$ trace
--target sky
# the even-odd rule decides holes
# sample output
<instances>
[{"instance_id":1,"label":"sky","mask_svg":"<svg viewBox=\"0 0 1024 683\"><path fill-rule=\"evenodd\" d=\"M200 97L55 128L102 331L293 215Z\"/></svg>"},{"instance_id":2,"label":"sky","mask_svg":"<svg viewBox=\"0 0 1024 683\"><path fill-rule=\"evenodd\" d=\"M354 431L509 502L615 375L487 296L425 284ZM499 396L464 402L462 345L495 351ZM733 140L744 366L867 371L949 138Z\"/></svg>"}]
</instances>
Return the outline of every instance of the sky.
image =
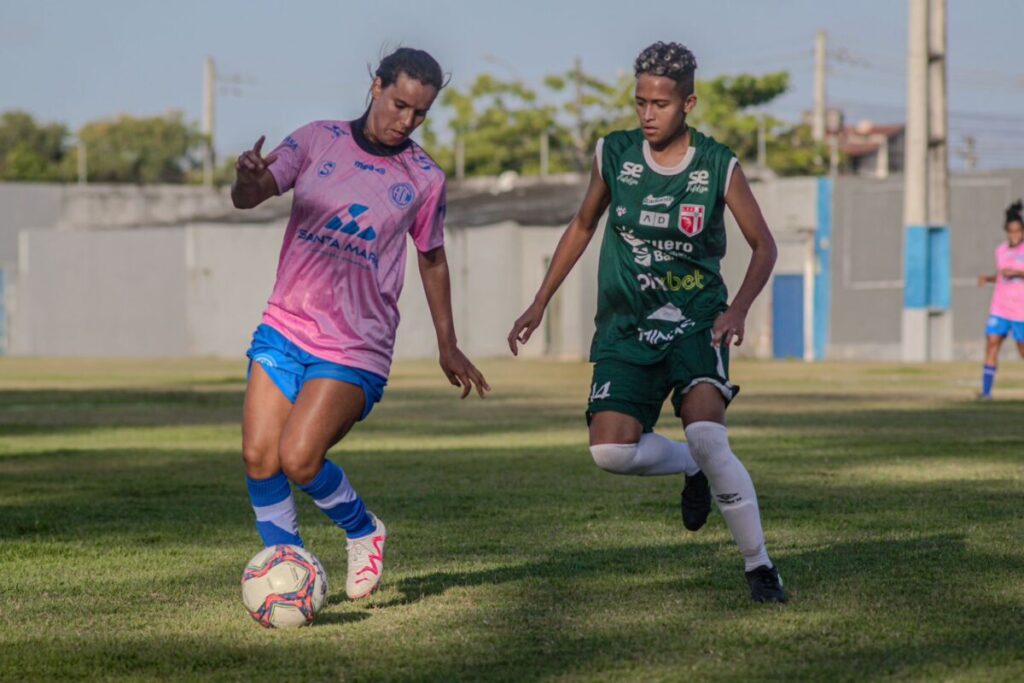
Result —
<instances>
[{"instance_id":1,"label":"sky","mask_svg":"<svg viewBox=\"0 0 1024 683\"><path fill-rule=\"evenodd\" d=\"M655 40L684 42L698 56L698 77L789 70L792 89L766 109L775 116L794 121L811 106L814 34L821 28L828 33L830 58L828 104L845 108L848 123L865 117L880 123L902 122L906 92L907 0L743 0L547 1L383 0L379 2L226 0L93 0L0 0L0 110L25 109L44 122L57 121L76 128L86 122L123 113L142 116L180 109L191 122L201 118L203 62L213 56L219 77L215 137L220 154L236 154L264 133L273 142L309 120L356 118L365 108L370 69L389 48L404 45L427 49L451 74L453 85L464 86L482 71L540 86L545 75L567 71L578 56L587 72L608 80L629 69L638 51ZM982 168L1017 166L1024 155L1024 71L1017 46L1024 23L1024 0L948 0L948 48L952 165L959 166L964 135L974 134ZM436 123L443 129L444 112L435 112Z\"/></svg>"}]
</instances>

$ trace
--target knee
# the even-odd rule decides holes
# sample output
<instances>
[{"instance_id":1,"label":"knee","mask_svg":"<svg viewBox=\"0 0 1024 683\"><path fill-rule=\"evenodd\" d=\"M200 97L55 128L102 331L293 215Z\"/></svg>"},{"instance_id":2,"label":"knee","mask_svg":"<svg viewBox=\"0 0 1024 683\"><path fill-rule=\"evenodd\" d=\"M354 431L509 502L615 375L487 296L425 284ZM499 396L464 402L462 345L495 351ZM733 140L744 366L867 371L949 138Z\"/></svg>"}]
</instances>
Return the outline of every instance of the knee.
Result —
<instances>
[{"instance_id":1,"label":"knee","mask_svg":"<svg viewBox=\"0 0 1024 683\"><path fill-rule=\"evenodd\" d=\"M590 451L595 464L602 469L609 472L621 474L626 474L630 472L636 456L638 445L634 444L598 444L590 446Z\"/></svg>"},{"instance_id":2,"label":"knee","mask_svg":"<svg viewBox=\"0 0 1024 683\"><path fill-rule=\"evenodd\" d=\"M280 470L277 454L276 445L243 440L242 455L246 473L254 479L262 479L272 476Z\"/></svg>"},{"instance_id":3,"label":"knee","mask_svg":"<svg viewBox=\"0 0 1024 683\"><path fill-rule=\"evenodd\" d=\"M685 428L687 439L693 458L701 469L709 476L713 476L713 472L734 457L729 444L727 430L724 425L709 421L693 422Z\"/></svg>"},{"instance_id":4,"label":"knee","mask_svg":"<svg viewBox=\"0 0 1024 683\"><path fill-rule=\"evenodd\" d=\"M321 470L324 453L312 448L301 440L288 444L281 443L278 449L281 469L292 482L301 485L309 484Z\"/></svg>"}]
</instances>

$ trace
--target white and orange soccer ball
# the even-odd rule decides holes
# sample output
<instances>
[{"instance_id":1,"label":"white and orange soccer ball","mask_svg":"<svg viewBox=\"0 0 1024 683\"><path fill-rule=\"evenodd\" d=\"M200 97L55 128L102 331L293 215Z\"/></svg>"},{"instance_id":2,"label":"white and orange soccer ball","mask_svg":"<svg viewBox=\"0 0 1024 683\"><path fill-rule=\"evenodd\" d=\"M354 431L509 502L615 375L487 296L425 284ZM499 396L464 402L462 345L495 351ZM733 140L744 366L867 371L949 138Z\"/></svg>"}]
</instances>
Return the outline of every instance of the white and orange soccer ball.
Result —
<instances>
[{"instance_id":1,"label":"white and orange soccer ball","mask_svg":"<svg viewBox=\"0 0 1024 683\"><path fill-rule=\"evenodd\" d=\"M327 576L319 560L309 550L293 545L279 545L265 548L251 559L243 572L241 584L243 603L253 619L263 626L269 628L287 628L303 626L312 622L317 612L325 605L328 589Z\"/></svg>"}]
</instances>

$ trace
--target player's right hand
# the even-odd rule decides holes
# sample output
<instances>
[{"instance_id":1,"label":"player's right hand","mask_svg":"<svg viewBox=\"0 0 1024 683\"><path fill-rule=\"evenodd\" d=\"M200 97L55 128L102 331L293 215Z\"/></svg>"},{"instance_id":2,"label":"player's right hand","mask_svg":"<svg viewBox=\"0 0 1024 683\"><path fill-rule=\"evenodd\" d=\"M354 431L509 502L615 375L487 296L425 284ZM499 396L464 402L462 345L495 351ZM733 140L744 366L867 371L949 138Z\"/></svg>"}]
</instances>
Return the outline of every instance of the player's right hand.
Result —
<instances>
[{"instance_id":1,"label":"player's right hand","mask_svg":"<svg viewBox=\"0 0 1024 683\"><path fill-rule=\"evenodd\" d=\"M542 321L545 307L537 302L534 302L515 322L507 338L510 350L514 355L518 355L518 342L525 345L534 331L538 328Z\"/></svg>"},{"instance_id":2,"label":"player's right hand","mask_svg":"<svg viewBox=\"0 0 1024 683\"><path fill-rule=\"evenodd\" d=\"M265 140L265 136L261 136L256 142L251 150L244 151L236 160L236 173L238 182L243 184L256 183L269 167L277 158L277 154L271 154L265 158L261 154L262 146Z\"/></svg>"}]
</instances>

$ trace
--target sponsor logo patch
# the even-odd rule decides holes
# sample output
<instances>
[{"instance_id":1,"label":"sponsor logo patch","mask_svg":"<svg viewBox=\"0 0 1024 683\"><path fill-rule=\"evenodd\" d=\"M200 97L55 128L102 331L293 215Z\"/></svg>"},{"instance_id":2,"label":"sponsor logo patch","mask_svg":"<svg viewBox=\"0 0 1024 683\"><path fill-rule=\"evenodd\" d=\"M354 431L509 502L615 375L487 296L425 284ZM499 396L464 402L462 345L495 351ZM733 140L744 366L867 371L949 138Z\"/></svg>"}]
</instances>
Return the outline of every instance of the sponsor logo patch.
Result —
<instances>
[{"instance_id":1,"label":"sponsor logo patch","mask_svg":"<svg viewBox=\"0 0 1024 683\"><path fill-rule=\"evenodd\" d=\"M670 218L669 214L650 211L640 211L639 225L657 228L666 228L669 226Z\"/></svg>"},{"instance_id":2,"label":"sponsor logo patch","mask_svg":"<svg viewBox=\"0 0 1024 683\"><path fill-rule=\"evenodd\" d=\"M637 185L642 174L644 168L642 164L627 161L623 163L620 173L617 180L620 183L633 186Z\"/></svg>"},{"instance_id":3,"label":"sponsor logo patch","mask_svg":"<svg viewBox=\"0 0 1024 683\"><path fill-rule=\"evenodd\" d=\"M670 196L664 196L656 197L652 195L648 195L642 202L643 206L648 207L653 207L662 206L669 207L674 201L674 197Z\"/></svg>"},{"instance_id":4,"label":"sponsor logo patch","mask_svg":"<svg viewBox=\"0 0 1024 683\"><path fill-rule=\"evenodd\" d=\"M689 180L687 188L687 192L702 194L707 192L709 188L709 171L705 170L692 171L689 175Z\"/></svg>"}]
</instances>

